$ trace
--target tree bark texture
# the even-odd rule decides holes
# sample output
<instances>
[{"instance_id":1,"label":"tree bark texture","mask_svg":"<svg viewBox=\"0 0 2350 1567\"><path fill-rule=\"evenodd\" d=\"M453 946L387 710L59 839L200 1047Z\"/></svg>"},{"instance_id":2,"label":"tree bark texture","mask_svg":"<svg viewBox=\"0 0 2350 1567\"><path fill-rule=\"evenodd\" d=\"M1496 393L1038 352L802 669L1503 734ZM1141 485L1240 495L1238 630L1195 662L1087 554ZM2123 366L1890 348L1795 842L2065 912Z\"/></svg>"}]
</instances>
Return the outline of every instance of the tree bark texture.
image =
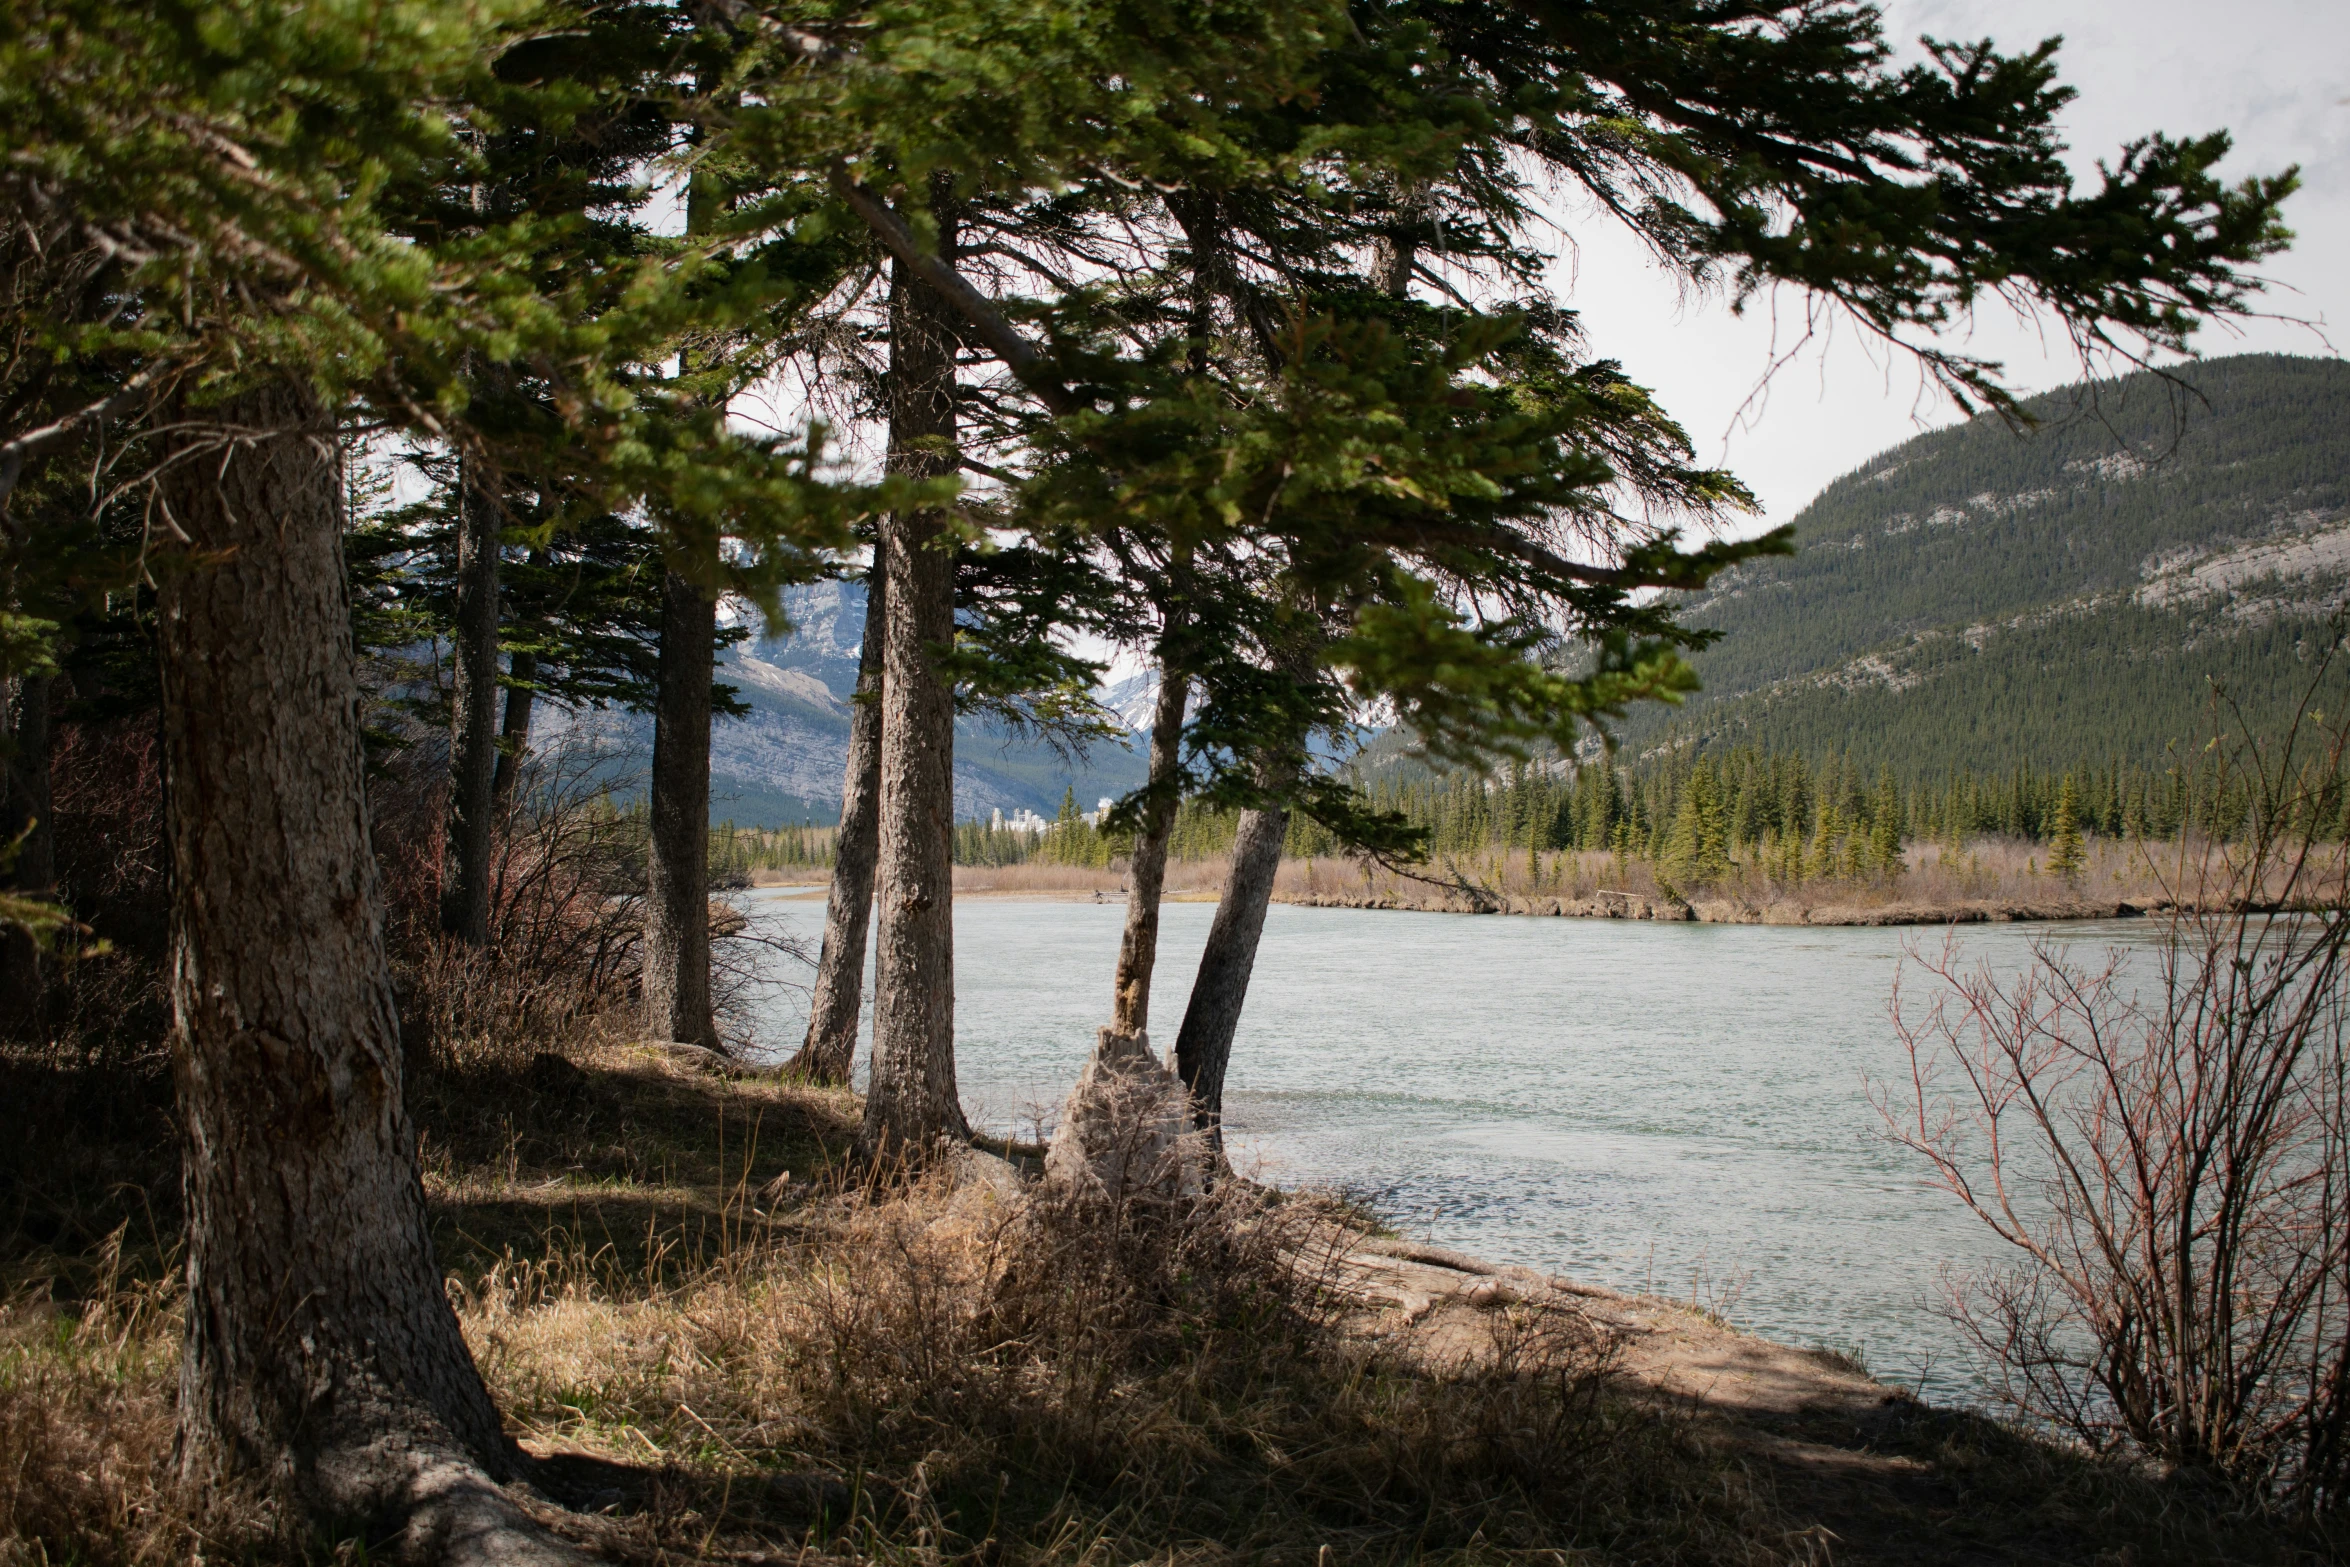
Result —
<instances>
[{"instance_id":1,"label":"tree bark texture","mask_svg":"<svg viewBox=\"0 0 2350 1567\"><path fill-rule=\"evenodd\" d=\"M869 575L867 600L830 891L806 1038L785 1071L815 1083L840 1084L850 1080L863 997L862 986L874 891L879 827L886 587L879 562Z\"/></svg>"},{"instance_id":2,"label":"tree bark texture","mask_svg":"<svg viewBox=\"0 0 2350 1567\"><path fill-rule=\"evenodd\" d=\"M709 762L716 620L716 598L673 569L665 574L650 802L649 892L642 973L646 1028L654 1037L718 1049L710 984L708 846Z\"/></svg>"},{"instance_id":3,"label":"tree bark texture","mask_svg":"<svg viewBox=\"0 0 2350 1567\"><path fill-rule=\"evenodd\" d=\"M1279 809L1245 810L1238 821L1227 883L1214 915L1175 1048L1177 1072L1191 1094L1197 1122L1216 1148L1221 1149L1221 1105L1224 1082L1285 840L1288 813Z\"/></svg>"},{"instance_id":4,"label":"tree bark texture","mask_svg":"<svg viewBox=\"0 0 2350 1567\"><path fill-rule=\"evenodd\" d=\"M1149 797L1130 857L1128 902L1115 974L1112 1029L1121 1034L1142 1037L1146 1031L1169 843L1179 801L1180 745L1189 692L1189 678L1163 660L1152 725L1149 758Z\"/></svg>"},{"instance_id":5,"label":"tree bark texture","mask_svg":"<svg viewBox=\"0 0 2350 1567\"><path fill-rule=\"evenodd\" d=\"M3 884L30 898L46 898L54 892L55 862L51 791L52 747L51 707L56 685L55 676L26 676L15 681L12 695L0 687L0 741L6 741L0 775L0 848L16 844L15 858ZM0 1037L36 1035L42 1026L46 961L41 947L29 930L0 924Z\"/></svg>"},{"instance_id":6,"label":"tree bark texture","mask_svg":"<svg viewBox=\"0 0 2350 1567\"><path fill-rule=\"evenodd\" d=\"M881 523L880 546L885 606L877 881L878 921L873 1054L861 1140L868 1154L919 1158L939 1139L969 1137L955 1076L952 925L953 699L934 658L953 641L953 574L946 513L922 507L891 513ZM893 267L890 466L894 472L929 478L956 472L955 339L951 306L900 263ZM953 229L938 202L941 255L953 257Z\"/></svg>"},{"instance_id":7,"label":"tree bark texture","mask_svg":"<svg viewBox=\"0 0 2350 1567\"><path fill-rule=\"evenodd\" d=\"M484 1477L506 1478L520 1463L464 1342L433 1254L412 1126L403 1105L401 1053L363 785L358 694L340 551L339 489L328 420L307 388L281 383L243 394L207 416L257 432L249 443L187 456L163 480L174 518L193 540L192 558L167 564L158 598L168 841L174 894L171 972L174 1072L185 1141L188 1325L179 1401L181 1467L193 1479L243 1471L284 1483L321 1515L403 1526L410 1549L435 1549L520 1517Z\"/></svg>"},{"instance_id":8,"label":"tree bark texture","mask_svg":"<svg viewBox=\"0 0 2350 1567\"><path fill-rule=\"evenodd\" d=\"M1408 298L1419 246L1418 231L1428 223L1434 208L1424 188L1413 184L1398 191L1397 214L1398 226L1378 239L1373 246L1372 271L1374 286L1393 299Z\"/></svg>"},{"instance_id":9,"label":"tree bark texture","mask_svg":"<svg viewBox=\"0 0 2350 1567\"><path fill-rule=\"evenodd\" d=\"M489 939L490 861L494 848L497 703L499 694L498 651L500 508L476 459L466 457L459 471L454 660L448 809L442 865L441 924L444 932L474 946Z\"/></svg>"},{"instance_id":10,"label":"tree bark texture","mask_svg":"<svg viewBox=\"0 0 2350 1567\"><path fill-rule=\"evenodd\" d=\"M506 689L491 792L492 809L496 819L502 823L511 810L516 781L528 754L536 694L531 685L538 679L538 655L518 651L509 656L511 684Z\"/></svg>"}]
</instances>

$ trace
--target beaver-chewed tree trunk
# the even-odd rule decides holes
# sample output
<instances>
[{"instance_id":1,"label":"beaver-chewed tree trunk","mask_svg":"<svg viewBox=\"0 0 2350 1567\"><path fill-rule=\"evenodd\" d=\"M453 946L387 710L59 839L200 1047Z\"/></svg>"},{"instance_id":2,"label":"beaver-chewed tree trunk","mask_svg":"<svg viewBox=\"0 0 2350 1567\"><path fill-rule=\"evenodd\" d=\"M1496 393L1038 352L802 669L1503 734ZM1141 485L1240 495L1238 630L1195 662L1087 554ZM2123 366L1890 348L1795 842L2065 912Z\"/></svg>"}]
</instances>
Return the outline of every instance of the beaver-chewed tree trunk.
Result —
<instances>
[{"instance_id":1,"label":"beaver-chewed tree trunk","mask_svg":"<svg viewBox=\"0 0 2350 1567\"><path fill-rule=\"evenodd\" d=\"M1148 797L1130 857L1128 904L1115 973L1112 1029L1120 1034L1138 1036L1145 1034L1158 937L1166 862L1180 795L1180 744L1189 688L1188 676L1163 656L1150 740ZM1170 648L1176 639L1174 627L1163 643Z\"/></svg>"},{"instance_id":2,"label":"beaver-chewed tree trunk","mask_svg":"<svg viewBox=\"0 0 2350 1567\"><path fill-rule=\"evenodd\" d=\"M456 597L452 631L454 676L451 716L449 788L442 872L440 919L444 932L474 946L486 943L489 935L491 860L495 838L494 782L498 755L496 725L499 688L500 504L478 459L468 456L459 462Z\"/></svg>"},{"instance_id":3,"label":"beaver-chewed tree trunk","mask_svg":"<svg viewBox=\"0 0 2350 1567\"><path fill-rule=\"evenodd\" d=\"M872 1066L860 1141L869 1154L919 1157L940 1140L969 1137L955 1081L952 916L953 696L935 661L953 639L953 558L944 511L915 507L886 516L879 531L885 615L877 885L878 921ZM891 292L890 442L893 469L919 478L956 472L955 336L951 306L898 263ZM943 200L936 202L941 254L953 257L954 233Z\"/></svg>"},{"instance_id":4,"label":"beaver-chewed tree trunk","mask_svg":"<svg viewBox=\"0 0 2350 1567\"><path fill-rule=\"evenodd\" d=\"M1282 809L1244 810L1238 821L1228 879L1211 924L1175 1048L1176 1070L1190 1094L1197 1125L1220 1151L1223 1086L1285 840L1288 815Z\"/></svg>"},{"instance_id":5,"label":"beaver-chewed tree trunk","mask_svg":"<svg viewBox=\"0 0 2350 1567\"><path fill-rule=\"evenodd\" d=\"M285 1487L326 1523L370 1529L377 1547L414 1560L565 1561L494 1484L521 1465L469 1353L434 1259L412 1125L403 1107L401 1053L363 785L358 690L340 554L339 492L330 423L306 387L281 382L206 410L206 424L244 426L248 441L187 456L165 476L166 500L193 549L163 570L157 610L173 902L173 1060L184 1142L188 1325L178 1404L181 1468L192 1479L256 1474Z\"/></svg>"},{"instance_id":6,"label":"beaver-chewed tree trunk","mask_svg":"<svg viewBox=\"0 0 2350 1567\"><path fill-rule=\"evenodd\" d=\"M1173 615L1161 643L1160 687L1154 707L1146 804L1130 858L1128 908L1115 972L1113 1021L1098 1031L1094 1053L1067 1098L1046 1159L1046 1189L1065 1199L1123 1202L1129 1196L1179 1197L1198 1193L1202 1183L1199 1139L1194 1133L1186 1088L1150 1048L1147 1032L1149 992L1155 960L1166 857L1180 789L1179 749L1189 683L1172 656L1181 634L1181 621Z\"/></svg>"},{"instance_id":7,"label":"beaver-chewed tree trunk","mask_svg":"<svg viewBox=\"0 0 2350 1567\"><path fill-rule=\"evenodd\" d=\"M811 998L809 1023L803 1046L787 1064L786 1072L814 1083L839 1084L850 1079L863 996L862 984L874 892L880 801L885 582L878 564L868 575L867 602L832 873L817 974Z\"/></svg>"},{"instance_id":8,"label":"beaver-chewed tree trunk","mask_svg":"<svg viewBox=\"0 0 2350 1567\"><path fill-rule=\"evenodd\" d=\"M653 760L649 794L648 898L643 967L644 1026L658 1038L714 1049L720 1047L712 1007L709 934L708 817L716 600L714 594L673 569L665 573Z\"/></svg>"}]
</instances>

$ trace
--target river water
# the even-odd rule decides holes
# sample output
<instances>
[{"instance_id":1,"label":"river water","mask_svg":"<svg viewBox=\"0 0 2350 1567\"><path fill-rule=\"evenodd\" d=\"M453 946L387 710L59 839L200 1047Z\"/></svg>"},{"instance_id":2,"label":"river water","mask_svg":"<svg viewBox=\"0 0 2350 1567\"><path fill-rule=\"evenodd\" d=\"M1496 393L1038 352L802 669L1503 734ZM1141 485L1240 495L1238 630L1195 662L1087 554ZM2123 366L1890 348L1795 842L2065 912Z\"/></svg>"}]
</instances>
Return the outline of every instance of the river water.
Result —
<instances>
[{"instance_id":1,"label":"river water","mask_svg":"<svg viewBox=\"0 0 2350 1567\"><path fill-rule=\"evenodd\" d=\"M1967 1397L1976 1381L1954 1331L1936 1312L1942 1274L1996 1261L1996 1247L1883 1131L1868 1085L1904 1086L1908 1067L1887 1006L1905 950L1941 947L1941 930L1727 926L1275 907L1270 912L1228 1080L1226 1116L1234 1158L1269 1181L1336 1186L1364 1198L1412 1237L1615 1287L1694 1299L1775 1340L1858 1352L1876 1374L1946 1399ZM1047 1126L1106 1014L1123 904L976 898L957 903L957 1073L973 1123L1028 1137ZM1960 950L2005 972L2028 960L2034 940L2057 939L2085 956L2145 945L2155 933L2145 922L1961 927ZM1171 1043L1213 906L1168 904L1152 1000L1153 1037ZM820 898L766 890L751 896L755 918L815 941L822 927ZM793 1047L804 1029L804 997L771 1001L762 1036Z\"/></svg>"}]
</instances>

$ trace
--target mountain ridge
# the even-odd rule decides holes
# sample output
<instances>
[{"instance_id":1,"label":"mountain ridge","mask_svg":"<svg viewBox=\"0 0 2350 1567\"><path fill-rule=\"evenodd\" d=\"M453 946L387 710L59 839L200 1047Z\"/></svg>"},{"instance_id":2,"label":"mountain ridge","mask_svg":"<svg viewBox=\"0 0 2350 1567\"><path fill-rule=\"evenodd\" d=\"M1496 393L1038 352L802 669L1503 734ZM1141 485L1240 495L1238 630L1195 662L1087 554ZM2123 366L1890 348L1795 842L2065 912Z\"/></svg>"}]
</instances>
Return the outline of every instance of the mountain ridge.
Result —
<instances>
[{"instance_id":1,"label":"mountain ridge","mask_svg":"<svg viewBox=\"0 0 2350 1567\"><path fill-rule=\"evenodd\" d=\"M790 630L778 634L761 633L725 651L716 674L752 712L712 724L712 818L748 826L836 820L842 791L851 714L867 601L864 585L854 580L829 580L787 588L780 603ZM963 718L956 729L954 808L957 819L984 819L994 810L1054 815L1067 789L1075 788L1088 806L1101 795L1120 795L1140 784L1147 764L1138 753L1113 741L1096 744L1077 767L1045 745ZM1145 720L1156 689L1153 676L1139 697ZM1105 689L1113 707L1131 680Z\"/></svg>"},{"instance_id":2,"label":"mountain ridge","mask_svg":"<svg viewBox=\"0 0 2350 1567\"><path fill-rule=\"evenodd\" d=\"M1843 753L1871 770L1883 762L1908 775L2123 759L2147 765L2210 734L2215 681L2257 722L2275 722L2299 694L2328 617L2350 596L2350 365L2331 359L2248 354L2064 388L2024 404L2037 423L2021 434L1988 417L1916 435L1833 480L1796 519L1797 554L1741 565L1683 601L1684 619L1722 634L1692 659L1705 687L1681 707L1644 706L1617 728L1628 760L1688 745ZM789 590L783 604L792 629L730 648L720 672L754 712L713 732L713 814L743 821L823 819L837 810L865 603L862 583L830 580ZM958 726L955 812L962 819L1027 809L1051 816L1069 787L1085 802L1138 786L1145 764L1138 747L1097 746L1081 766L968 720ZM1130 730L1146 729L1157 689L1154 670L1106 682L1099 696ZM1405 737L1386 736L1363 756L1367 774L1396 764Z\"/></svg>"},{"instance_id":3,"label":"mountain ridge","mask_svg":"<svg viewBox=\"0 0 2350 1567\"><path fill-rule=\"evenodd\" d=\"M2065 388L2026 403L2038 426L2020 435L1986 418L1912 437L1829 484L1796 520L1797 555L1744 564L1683 601L1685 620L1723 635L1692 659L1705 688L1681 707L1638 711L1619 730L1632 756L1668 744L1745 744L1806 752L1836 749L1916 775L1960 766L2065 765L2092 754L2147 762L2210 733L2210 683L2220 681L2254 722L2275 722L2306 681L2307 658L2350 587L2350 364L2315 358L2250 354L2180 367L2174 381L2147 374Z\"/></svg>"}]
</instances>

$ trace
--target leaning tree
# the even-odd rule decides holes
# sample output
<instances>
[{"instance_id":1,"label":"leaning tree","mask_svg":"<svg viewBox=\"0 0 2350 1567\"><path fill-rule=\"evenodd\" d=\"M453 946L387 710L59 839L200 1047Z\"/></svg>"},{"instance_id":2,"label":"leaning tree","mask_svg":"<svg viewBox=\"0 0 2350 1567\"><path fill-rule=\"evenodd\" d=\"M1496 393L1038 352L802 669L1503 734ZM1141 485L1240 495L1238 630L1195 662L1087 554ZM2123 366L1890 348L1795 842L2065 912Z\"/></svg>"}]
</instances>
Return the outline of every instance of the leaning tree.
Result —
<instances>
[{"instance_id":1,"label":"leaning tree","mask_svg":"<svg viewBox=\"0 0 2350 1567\"><path fill-rule=\"evenodd\" d=\"M1090 402L1072 365L1030 344L957 262L956 229L970 216L1104 168L1156 157L1142 145L1217 136L1216 116L1234 106L1267 108L1306 88L1295 67L1343 18L1333 5L1263 8L1210 0L1174 4L865 11L810 17L788 7L745 7L736 20L751 40L742 60L743 93L725 106L724 139L737 156L778 180L797 171L821 179L837 200L833 218L866 227L892 258L893 356L907 371L892 388L891 426L901 472L940 479L956 471L957 409L948 371L963 344L1000 358L1020 392L1058 414L1079 414ZM972 523L949 512L936 491L885 520L878 543L883 621L874 901L878 912L872 1085L865 1104L865 1143L913 1153L967 1133L954 1081L951 880L953 717L957 669L951 545Z\"/></svg>"}]
</instances>

